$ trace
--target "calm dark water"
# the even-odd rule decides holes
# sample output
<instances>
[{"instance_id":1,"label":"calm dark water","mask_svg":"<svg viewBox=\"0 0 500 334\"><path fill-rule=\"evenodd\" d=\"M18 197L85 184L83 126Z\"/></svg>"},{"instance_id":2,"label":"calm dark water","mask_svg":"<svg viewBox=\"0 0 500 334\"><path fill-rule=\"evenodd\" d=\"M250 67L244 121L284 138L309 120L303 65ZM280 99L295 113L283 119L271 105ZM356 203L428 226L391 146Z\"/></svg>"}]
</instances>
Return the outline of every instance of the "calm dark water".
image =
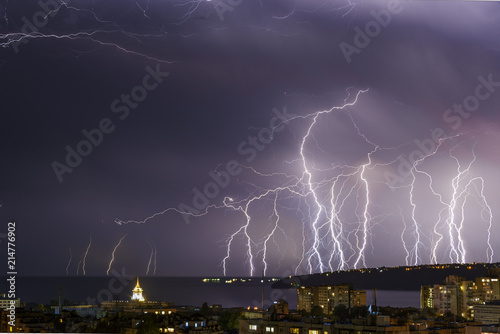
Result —
<instances>
[{"instance_id":1,"label":"calm dark water","mask_svg":"<svg viewBox=\"0 0 500 334\"><path fill-rule=\"evenodd\" d=\"M237 281L230 284L223 283L227 278L221 278L221 283L203 283L202 278L188 277L144 277L139 280L147 300L165 301L172 302L176 305L192 305L201 306L205 301L209 304L221 304L225 307L250 306L261 307L262 293L262 285L259 278L253 278L251 282L242 283ZM91 303L107 301L114 299L129 300L136 282L135 277L110 276L104 277L17 277L16 286L16 292L18 297L27 302L48 303L52 300L58 300L59 288L61 286L62 298L77 303ZM382 306L390 305L396 307L412 306L419 307L419 291L401 291L377 290L377 305ZM297 302L296 291L292 289L285 290L279 289L271 289L272 282L265 282L264 287L264 303L267 308L273 301L281 298L287 300L292 308L296 308ZM373 303L373 291L367 290L367 304ZM2 283L0 290L3 292L7 286L6 283ZM7 282L4 278L2 282Z\"/></svg>"}]
</instances>

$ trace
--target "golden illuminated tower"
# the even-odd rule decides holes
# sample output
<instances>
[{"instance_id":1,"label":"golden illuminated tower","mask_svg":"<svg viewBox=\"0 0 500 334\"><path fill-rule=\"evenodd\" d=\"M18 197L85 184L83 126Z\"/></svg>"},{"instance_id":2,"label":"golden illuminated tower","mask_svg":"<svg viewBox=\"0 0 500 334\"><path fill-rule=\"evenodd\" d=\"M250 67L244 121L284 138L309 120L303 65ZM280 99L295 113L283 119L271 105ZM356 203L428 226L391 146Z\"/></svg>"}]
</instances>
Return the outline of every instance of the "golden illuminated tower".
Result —
<instances>
[{"instance_id":1,"label":"golden illuminated tower","mask_svg":"<svg viewBox=\"0 0 500 334\"><path fill-rule=\"evenodd\" d=\"M140 286L139 283L139 279L137 276L137 283L134 289L133 290L132 301L138 301L142 302L145 301L145 300L142 294L143 290Z\"/></svg>"}]
</instances>

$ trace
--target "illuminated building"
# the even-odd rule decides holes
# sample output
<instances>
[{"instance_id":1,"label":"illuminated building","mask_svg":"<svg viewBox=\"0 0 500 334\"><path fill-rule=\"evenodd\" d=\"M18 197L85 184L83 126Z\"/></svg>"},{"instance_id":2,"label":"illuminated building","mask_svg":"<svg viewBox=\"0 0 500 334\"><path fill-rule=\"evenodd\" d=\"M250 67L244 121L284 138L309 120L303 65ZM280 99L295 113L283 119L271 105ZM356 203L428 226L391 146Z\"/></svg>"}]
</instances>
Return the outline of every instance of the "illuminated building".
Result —
<instances>
[{"instance_id":1,"label":"illuminated building","mask_svg":"<svg viewBox=\"0 0 500 334\"><path fill-rule=\"evenodd\" d=\"M474 320L480 322L485 325L500 325L500 302L497 301L482 305L474 305L473 310L473 314Z\"/></svg>"},{"instance_id":2,"label":"illuminated building","mask_svg":"<svg viewBox=\"0 0 500 334\"><path fill-rule=\"evenodd\" d=\"M482 277L477 277L476 282L478 293L479 298L482 303L486 303L491 301L500 299L500 283L498 278Z\"/></svg>"},{"instance_id":3,"label":"illuminated building","mask_svg":"<svg viewBox=\"0 0 500 334\"><path fill-rule=\"evenodd\" d=\"M139 279L137 276L137 283L133 290L132 301L135 301L144 302L145 300L142 294L143 290L140 286L139 283Z\"/></svg>"},{"instance_id":4,"label":"illuminated building","mask_svg":"<svg viewBox=\"0 0 500 334\"><path fill-rule=\"evenodd\" d=\"M482 300L476 283L472 281L467 281L459 276L453 275L447 277L444 284L436 284L432 286L422 286L421 291L420 302L421 308L436 308L440 315L450 312L455 315L472 318L471 312L474 305L482 303Z\"/></svg>"},{"instance_id":5,"label":"illuminated building","mask_svg":"<svg viewBox=\"0 0 500 334\"><path fill-rule=\"evenodd\" d=\"M465 307L463 295L460 286L452 284L446 284L442 285L434 285L434 293L433 306L437 309L439 314L443 315L448 312L450 312L455 315L461 315L465 312Z\"/></svg>"},{"instance_id":6,"label":"illuminated building","mask_svg":"<svg viewBox=\"0 0 500 334\"><path fill-rule=\"evenodd\" d=\"M313 289L310 287L301 287L297 289L297 310L303 310L307 312L311 312L312 307L313 303Z\"/></svg>"},{"instance_id":7,"label":"illuminated building","mask_svg":"<svg viewBox=\"0 0 500 334\"><path fill-rule=\"evenodd\" d=\"M420 306L422 309L427 308L434 308L434 301L433 303L434 295L434 288L431 286L425 285L427 286L421 286L420 301Z\"/></svg>"},{"instance_id":8,"label":"illuminated building","mask_svg":"<svg viewBox=\"0 0 500 334\"><path fill-rule=\"evenodd\" d=\"M297 309L307 311L305 312L310 312L314 306L320 306L325 314L331 313L336 306L343 305L349 308L350 307L366 305L366 291L362 290L354 290L351 284L342 284L344 285L329 286L301 287L297 289L297 300L298 302Z\"/></svg>"},{"instance_id":9,"label":"illuminated building","mask_svg":"<svg viewBox=\"0 0 500 334\"><path fill-rule=\"evenodd\" d=\"M277 314L288 314L289 312L289 307L288 302L282 299L279 300L274 302L273 306Z\"/></svg>"},{"instance_id":10,"label":"illuminated building","mask_svg":"<svg viewBox=\"0 0 500 334\"><path fill-rule=\"evenodd\" d=\"M4 310L10 307L13 303L15 309L21 307L20 298L14 299L6 299L4 294L3 297L0 297L0 310Z\"/></svg>"},{"instance_id":11,"label":"illuminated building","mask_svg":"<svg viewBox=\"0 0 500 334\"><path fill-rule=\"evenodd\" d=\"M351 284L345 284L343 285L338 285L331 287L330 295L331 307L333 309L339 305L343 305L347 307L361 306L366 305L366 290L354 290Z\"/></svg>"},{"instance_id":12,"label":"illuminated building","mask_svg":"<svg viewBox=\"0 0 500 334\"><path fill-rule=\"evenodd\" d=\"M239 334L358 334L362 333L393 334L410 334L408 325L401 326L371 325L372 326L360 325L354 326L350 324L334 323L336 324L326 323L318 323L298 321L273 321L262 319L239 319ZM457 334L462 334L457 331Z\"/></svg>"}]
</instances>

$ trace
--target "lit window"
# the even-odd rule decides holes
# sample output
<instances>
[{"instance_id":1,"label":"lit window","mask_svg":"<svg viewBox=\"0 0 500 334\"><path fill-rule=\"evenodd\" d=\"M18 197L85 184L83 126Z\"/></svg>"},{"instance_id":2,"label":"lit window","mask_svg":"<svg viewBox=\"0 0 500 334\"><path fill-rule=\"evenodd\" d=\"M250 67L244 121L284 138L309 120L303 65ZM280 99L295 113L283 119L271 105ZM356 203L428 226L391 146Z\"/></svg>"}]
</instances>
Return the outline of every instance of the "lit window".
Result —
<instances>
[{"instance_id":1,"label":"lit window","mask_svg":"<svg viewBox=\"0 0 500 334\"><path fill-rule=\"evenodd\" d=\"M257 329L257 325L254 324L252 325L253 324L249 325L249 330L256 331Z\"/></svg>"},{"instance_id":2,"label":"lit window","mask_svg":"<svg viewBox=\"0 0 500 334\"><path fill-rule=\"evenodd\" d=\"M273 333L274 333L274 327L266 327L266 332Z\"/></svg>"}]
</instances>

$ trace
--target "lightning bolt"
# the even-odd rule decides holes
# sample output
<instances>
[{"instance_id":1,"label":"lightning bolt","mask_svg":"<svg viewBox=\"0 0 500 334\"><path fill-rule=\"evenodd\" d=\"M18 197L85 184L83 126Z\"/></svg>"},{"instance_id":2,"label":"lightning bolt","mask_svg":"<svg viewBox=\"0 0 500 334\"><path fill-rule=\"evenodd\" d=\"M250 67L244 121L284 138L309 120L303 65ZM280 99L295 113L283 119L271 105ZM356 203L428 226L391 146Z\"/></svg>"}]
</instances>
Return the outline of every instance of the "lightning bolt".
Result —
<instances>
[{"instance_id":1,"label":"lightning bolt","mask_svg":"<svg viewBox=\"0 0 500 334\"><path fill-rule=\"evenodd\" d=\"M71 263L72 259L72 253L71 248L70 246L69 251L70 255L68 263L66 267L66 273L68 276L69 272L69 267Z\"/></svg>"},{"instance_id":2,"label":"lightning bolt","mask_svg":"<svg viewBox=\"0 0 500 334\"><path fill-rule=\"evenodd\" d=\"M403 229L401 235L401 241L406 254L405 259L406 266L409 266L410 264L410 258L411 256L405 241L404 236L407 229L407 223L401 207L400 208L400 214L401 220L403 223Z\"/></svg>"},{"instance_id":3,"label":"lightning bolt","mask_svg":"<svg viewBox=\"0 0 500 334\"><path fill-rule=\"evenodd\" d=\"M296 12L313 13L317 12L321 9L324 12L335 12L342 13L342 18L348 15L356 8L357 4L350 0L344 1L333 1L329 0L324 2L317 5L313 8L298 8L298 0L295 0L292 9L287 14L280 16L273 15L273 18L282 20L287 19L294 15ZM315 4L305 2L305 6L308 7ZM339 5L339 2L346 3Z\"/></svg>"},{"instance_id":4,"label":"lightning bolt","mask_svg":"<svg viewBox=\"0 0 500 334\"><path fill-rule=\"evenodd\" d=\"M484 183L485 183L483 178L479 178L480 182L480 188L479 195L481 199L480 203L482 203L483 207L483 212L486 212L487 216L488 225L487 232L487 244L486 257L488 262L491 263L493 262L494 251L492 246L491 243L491 230L493 226L493 217L492 210L486 199L485 195L484 194Z\"/></svg>"},{"instance_id":5,"label":"lightning bolt","mask_svg":"<svg viewBox=\"0 0 500 334\"><path fill-rule=\"evenodd\" d=\"M415 258L415 264L421 263L417 253L418 247L421 243L415 214L417 207L413 200L413 194L416 177L416 173L423 175L428 179L428 187L433 195L437 198L442 207L439 212L437 221L433 228L434 236L430 259L431 263L438 264L438 257L437 253L440 245L445 240L445 234L440 232L444 228L440 225L445 225L449 242L448 248L449 250L448 254L449 260L453 263L465 263L467 252L465 248L465 243L463 235L463 229L465 221L465 207L468 197L473 195L472 190L476 189L478 204L482 206L483 210L488 216L487 241L486 257L488 262L493 262L493 249L491 243L491 229L493 225L493 217L491 209L484 195L484 180L481 176L469 177L472 167L477 158L475 154L475 149L476 141L471 149L472 159L463 167L458 157L452 153L461 146L457 145L450 149L448 155L456 163L456 174L451 180L450 188L451 192L450 200L446 202L444 194L437 191L434 186L434 180L430 173L423 170L419 166L423 164L426 159L436 155L441 148L444 142L448 142L461 136L461 134L457 135L440 139L434 151L417 160L413 165L411 170L412 178L410 189L410 201L412 205L412 218L415 228L416 240L414 248ZM477 183L480 183L480 191L477 190Z\"/></svg>"},{"instance_id":6,"label":"lightning bolt","mask_svg":"<svg viewBox=\"0 0 500 334\"><path fill-rule=\"evenodd\" d=\"M82 256L81 255L80 260L77 267L76 275L80 274L79 273L80 267L82 263L83 259L83 253Z\"/></svg>"},{"instance_id":7,"label":"lightning bolt","mask_svg":"<svg viewBox=\"0 0 500 334\"><path fill-rule=\"evenodd\" d=\"M263 248L263 263L264 267L263 270L263 274L265 277L267 270L268 264L266 260L267 255L268 251L267 248L267 244L271 238L273 238L275 233L278 229L282 231L283 231L279 226L280 216L277 207L278 193L276 193L273 202L273 216L277 218L276 219L274 223L274 225L271 231L267 236L264 241Z\"/></svg>"},{"instance_id":8,"label":"lightning bolt","mask_svg":"<svg viewBox=\"0 0 500 334\"><path fill-rule=\"evenodd\" d=\"M157 257L157 251L156 244L153 242L149 240L148 239L148 243L150 243L151 248L151 252L147 267L146 274L148 276L150 269L152 263L154 268L153 271L153 275L157 274L156 273Z\"/></svg>"},{"instance_id":9,"label":"lightning bolt","mask_svg":"<svg viewBox=\"0 0 500 334\"><path fill-rule=\"evenodd\" d=\"M106 275L109 275L109 270L110 272L112 264L114 261L115 257L115 253L118 248L127 235L124 235L118 242L115 246L112 252L110 261L108 265L108 268L106 272Z\"/></svg>"},{"instance_id":10,"label":"lightning bolt","mask_svg":"<svg viewBox=\"0 0 500 334\"><path fill-rule=\"evenodd\" d=\"M156 38L164 38L166 33L152 34L139 34L127 31L121 27L118 23L111 21L102 19L92 10L69 5L69 1L61 1L60 5L50 10L44 8L45 13L44 20L57 19L57 15L63 8L74 13L82 12L91 17L95 24L102 26L102 28L86 29L85 30L71 33L47 33L43 32L39 29L29 32L11 32L0 34L0 46L4 48L12 47L16 53L21 51L20 46L26 43L30 40L41 39L72 40L78 40L89 41L100 46L113 48L121 52L157 62L162 63L171 64L175 62L170 60L163 59L133 50L118 43L105 40L116 35L121 35L143 44L145 39ZM142 11L143 15L148 16L144 13L149 9L149 0L144 10L137 2L138 8Z\"/></svg>"},{"instance_id":11,"label":"lightning bolt","mask_svg":"<svg viewBox=\"0 0 500 334\"><path fill-rule=\"evenodd\" d=\"M269 244L280 230L286 237L279 208L286 207L281 201L294 199L295 209L301 223L302 249L295 272L303 265L309 273L339 270L350 268L366 267L366 253L370 247L370 230L376 225L378 217L370 211L374 204L372 197L370 171L381 165L374 162L373 156L384 149L368 139L357 125L349 110L367 90L358 90L351 102L346 102L351 96L349 88L343 105L291 118L283 122L287 124L305 122L305 134L300 136L296 160L286 162L301 169L296 175L277 173L265 174L247 166L242 167L263 178L285 176L286 180L277 186L267 188L252 184L250 194L243 198L225 196L221 204L208 205L203 212L195 214L171 207L140 220L114 220L119 225L133 223L142 224L171 212L197 218L207 215L212 210L230 210L242 214L242 224L226 240L225 255L221 264L225 275L236 237L243 236L247 262L251 276L257 269L255 263L261 253L264 273L268 272ZM441 208L431 234L430 263L438 263L438 253L446 242L448 261L465 263L468 255L464 235L466 204L473 197L482 209L481 218L487 223L486 260L492 263L494 254L492 243L493 213L485 195L485 180L479 176L471 176L476 157L472 147L473 158L466 164L450 150L449 157L455 161L457 167L448 189L449 194L437 190L430 172L425 171L423 165L441 149L441 144L455 137L448 137L439 141L436 149L415 162L410 170L410 183L406 188L411 209L411 218L406 219L400 211L404 227L400 237L406 254L406 264L420 264L423 260L425 236L420 219L417 189L421 179L426 179L426 185ZM67 34L36 31L30 33L14 32L0 34L0 46L5 48L23 44L29 40L43 39L85 41L126 54L161 63L172 64L176 61L163 59L125 47L122 43L109 41L109 37L117 35L142 43L149 38L166 36L164 31L160 34L133 34L120 27L117 23L100 18L94 11L70 5L68 1L60 1L60 5L46 13L45 19L52 18L63 9L90 14L93 20L104 27ZM316 164L313 153L308 150L309 145L315 145L321 153L320 145L315 135L322 120L337 112L344 112L350 119L359 136L373 147L363 157L363 162L355 165L335 166L320 169ZM297 12L313 12L327 8L342 14L342 18L354 11L358 4L350 0L338 2L328 0L312 8L300 8L301 3L294 0L293 7L286 15L272 17L281 20L288 19ZM261 239L254 238L249 229L255 222L253 211L254 205L271 200L273 207L269 220L272 226ZM211 7L204 4L210 0L179 0L175 6L186 10L175 25L183 24L201 9ZM157 246L152 242L146 273L156 273ZM86 276L86 259L92 243L91 235L89 243L77 266L77 275L81 267ZM150 0L143 5L136 1L134 8L140 11L145 19L149 19ZM348 201L355 201L356 205L352 214L356 216L356 222L344 217ZM114 247L107 271L107 276L114 261L116 251L124 239L125 234ZM72 248L66 269L68 275L72 259ZM327 172L339 172L335 176L322 177ZM9 22L6 11L4 17L5 22Z\"/></svg>"},{"instance_id":12,"label":"lightning bolt","mask_svg":"<svg viewBox=\"0 0 500 334\"><path fill-rule=\"evenodd\" d=\"M409 193L410 195L410 203L412 208L411 213L411 218L414 228L414 233L416 238L414 247L412 251L415 257L415 261L414 261L413 265L418 265L421 261L419 254L419 248L421 245L419 226L416 217L417 204L414 201L414 192L416 177L415 172L415 168L411 169L412 180Z\"/></svg>"},{"instance_id":13,"label":"lightning bolt","mask_svg":"<svg viewBox=\"0 0 500 334\"><path fill-rule=\"evenodd\" d=\"M85 267L86 265L86 258L88 254L89 250L91 246L92 240L91 235L90 238L88 246L86 250L83 255L82 260L82 269L83 275L86 275Z\"/></svg>"},{"instance_id":14,"label":"lightning bolt","mask_svg":"<svg viewBox=\"0 0 500 334\"><path fill-rule=\"evenodd\" d=\"M302 270L311 273L367 267L366 253L374 246L370 242L372 229L393 213L372 214L372 208L382 208L373 201L371 188L373 182L371 172L376 168L398 163L398 158L386 163L374 162L375 155L383 151L391 152L404 147L407 143L392 147L382 147L369 139L357 124L349 108L357 104L362 94L368 93L368 89L358 90L353 94L347 89L347 96L341 105L303 115L294 115L282 122L288 124L306 125L298 139L297 158L284 163L299 169L298 173L263 173L250 166L239 165L242 169L263 180L271 179L278 184L271 187L240 181L248 191L246 197L225 196L220 204L212 204L202 212L194 214L170 207L141 220L114 220L118 224L143 224L169 212L189 215L194 218L205 216L212 210L228 210L241 214L241 223L225 240L225 250L221 265L224 275L228 275L229 265L237 238L243 237L244 253L250 276L258 270L257 260L262 256L262 269L266 275L269 270L270 242L276 243L277 232L281 232L288 239L282 224L282 209L295 210L301 225L301 253L297 257L296 275ZM409 167L409 183L393 188L408 191L408 196L402 201L408 201L410 209L407 218L399 207L402 225L401 240L405 254L404 260L407 265L417 265L423 263L424 253L428 252L431 263L438 263L438 252L446 238L448 242L448 255L451 262L465 262L467 254L463 234L465 223L465 206L467 201L474 197L482 210L481 217L488 225L486 258L491 262L493 258L493 248L491 244L491 233L493 225L492 210L486 199L484 178L470 175L476 156L472 147L473 158L465 165L454 153L454 148L450 149L448 157L457 165L456 174L451 181L450 195L438 192L432 175L424 169L425 162L442 153L444 143L451 143L462 136L458 135L441 138L432 152L424 154ZM347 118L359 138L369 147L364 154L362 161L354 165L345 164L320 167L315 160L313 147L323 154L328 152L322 150L316 134L320 132L319 126L334 114ZM429 199L441 205L431 236L424 233L420 216L421 205L416 195L421 184L428 188L432 195ZM272 203L272 210L268 218L269 226L264 231L264 237L256 237L251 226L258 224L256 209L267 202ZM149 274L154 252L152 248L147 270ZM426 246L426 240L430 240L430 245Z\"/></svg>"}]
</instances>

